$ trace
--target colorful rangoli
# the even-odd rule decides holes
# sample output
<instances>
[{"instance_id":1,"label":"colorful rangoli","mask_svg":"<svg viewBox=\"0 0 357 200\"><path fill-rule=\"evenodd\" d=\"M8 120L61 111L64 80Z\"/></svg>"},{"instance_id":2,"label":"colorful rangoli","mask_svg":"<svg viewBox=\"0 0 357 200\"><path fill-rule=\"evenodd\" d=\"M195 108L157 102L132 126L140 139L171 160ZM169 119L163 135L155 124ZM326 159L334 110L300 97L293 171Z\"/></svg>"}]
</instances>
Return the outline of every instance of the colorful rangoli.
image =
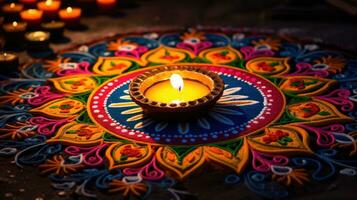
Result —
<instances>
[{"instance_id":1,"label":"colorful rangoli","mask_svg":"<svg viewBox=\"0 0 357 200\"><path fill-rule=\"evenodd\" d=\"M72 188L81 195L95 197L96 191L101 190L144 199L156 192L168 193L174 200L195 193L188 188L182 188L185 182L204 169L208 176L213 166L223 171L222 184L244 186L264 197L273 198L286 197L295 185L314 184L327 179L338 173L350 176L356 175L357 127L355 120L357 113L353 106L357 101L357 58L342 52L329 49L320 44L296 42L295 40L263 32L244 31L240 29L195 30L189 29L184 31L150 32L120 35L73 48L59 53L55 59L29 63L21 67L18 77L1 82L0 111L0 156L13 156L18 166L37 165L41 173L49 175L56 189ZM131 100L128 91L129 82L139 74L161 65L195 65L217 73L225 82L224 93L215 106L204 115L193 119L165 122L145 116L141 108Z\"/></svg>"}]
</instances>

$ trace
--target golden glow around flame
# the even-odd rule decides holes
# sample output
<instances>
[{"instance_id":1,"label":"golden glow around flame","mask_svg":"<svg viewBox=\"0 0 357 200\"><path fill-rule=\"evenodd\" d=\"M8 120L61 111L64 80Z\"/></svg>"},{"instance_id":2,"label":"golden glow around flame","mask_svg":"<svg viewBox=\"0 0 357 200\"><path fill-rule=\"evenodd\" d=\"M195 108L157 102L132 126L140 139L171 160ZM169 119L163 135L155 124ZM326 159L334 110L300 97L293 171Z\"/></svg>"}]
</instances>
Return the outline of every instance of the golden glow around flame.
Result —
<instances>
[{"instance_id":1,"label":"golden glow around flame","mask_svg":"<svg viewBox=\"0 0 357 200\"><path fill-rule=\"evenodd\" d=\"M46 6L50 6L52 4L52 0L46 0L45 4Z\"/></svg>"},{"instance_id":2,"label":"golden glow around flame","mask_svg":"<svg viewBox=\"0 0 357 200\"><path fill-rule=\"evenodd\" d=\"M178 74L172 74L170 78L170 82L173 88L174 88L180 92L183 88L184 86L184 82L182 77Z\"/></svg>"},{"instance_id":3,"label":"golden glow around flame","mask_svg":"<svg viewBox=\"0 0 357 200\"><path fill-rule=\"evenodd\" d=\"M71 13L73 11L72 7L67 7L66 11L68 12L66 13Z\"/></svg>"}]
</instances>

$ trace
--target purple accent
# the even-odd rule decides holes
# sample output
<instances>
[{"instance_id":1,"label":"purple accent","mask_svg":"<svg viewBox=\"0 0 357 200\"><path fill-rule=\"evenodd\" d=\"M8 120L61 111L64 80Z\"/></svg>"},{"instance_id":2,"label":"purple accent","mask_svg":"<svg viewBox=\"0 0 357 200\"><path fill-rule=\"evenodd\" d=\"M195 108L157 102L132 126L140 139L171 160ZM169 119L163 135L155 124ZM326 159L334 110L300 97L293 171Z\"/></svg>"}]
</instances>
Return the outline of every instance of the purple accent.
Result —
<instances>
[{"instance_id":1,"label":"purple accent","mask_svg":"<svg viewBox=\"0 0 357 200\"><path fill-rule=\"evenodd\" d=\"M177 44L177 47L183 49L185 49L192 52L196 55L198 55L200 51L201 51L210 47L213 45L212 42L206 41L202 42L200 42L196 44L193 44L181 42Z\"/></svg>"},{"instance_id":2,"label":"purple accent","mask_svg":"<svg viewBox=\"0 0 357 200\"><path fill-rule=\"evenodd\" d=\"M274 52L270 50L256 50L254 47L250 46L244 46L246 47L242 47L240 50L244 55L244 59L246 60L250 60L254 58L261 57L270 56L274 56Z\"/></svg>"},{"instance_id":3,"label":"purple accent","mask_svg":"<svg viewBox=\"0 0 357 200\"><path fill-rule=\"evenodd\" d=\"M86 61L81 61L83 62L78 63L78 65L76 69L67 69L59 70L56 74L59 76L65 76L79 74L92 74L89 69L90 65L90 63Z\"/></svg>"},{"instance_id":4,"label":"purple accent","mask_svg":"<svg viewBox=\"0 0 357 200\"><path fill-rule=\"evenodd\" d=\"M254 169L259 172L267 172L271 171L271 167L272 165L277 166L283 166L288 164L289 160L286 156L276 155L271 155L263 154L253 150L251 150L253 157L253 162L252 164Z\"/></svg>"},{"instance_id":5,"label":"purple accent","mask_svg":"<svg viewBox=\"0 0 357 200\"><path fill-rule=\"evenodd\" d=\"M69 119L49 119L44 117L38 116L39 117L34 117L29 120L29 121L32 125L36 125L38 127L37 130L38 133L46 136L47 137L52 136L55 132L58 127L61 126L71 120Z\"/></svg>"},{"instance_id":6,"label":"purple accent","mask_svg":"<svg viewBox=\"0 0 357 200\"><path fill-rule=\"evenodd\" d=\"M312 65L308 63L297 63L296 66L296 71L290 74L284 75L287 76L312 76L323 77L327 77L329 74L330 73L326 70L312 70Z\"/></svg>"},{"instance_id":7,"label":"purple accent","mask_svg":"<svg viewBox=\"0 0 357 200\"><path fill-rule=\"evenodd\" d=\"M351 93L349 90L345 89L337 89L328 94L323 96L319 96L315 97L315 98L329 102L335 105L341 106L341 110L344 112L349 112L353 111L354 106L353 102L349 100Z\"/></svg>"},{"instance_id":8,"label":"purple accent","mask_svg":"<svg viewBox=\"0 0 357 200\"><path fill-rule=\"evenodd\" d=\"M131 51L117 51L113 54L116 56L133 57L137 59L140 59L141 54L142 54L148 51L148 48L144 46L138 46L138 47Z\"/></svg>"},{"instance_id":9,"label":"purple accent","mask_svg":"<svg viewBox=\"0 0 357 200\"><path fill-rule=\"evenodd\" d=\"M66 153L71 156L77 156L81 154L82 154L83 158L83 162L86 166L95 167L102 165L104 163L104 159L103 158L99 153L107 147L107 144L102 144L97 146L86 148L74 146L70 146L68 147L64 150L65 152Z\"/></svg>"},{"instance_id":10,"label":"purple accent","mask_svg":"<svg viewBox=\"0 0 357 200\"><path fill-rule=\"evenodd\" d=\"M53 93L49 90L52 89L48 86L39 86L41 87L37 87L34 92L36 95L35 97L28 99L28 102L30 105L37 106L41 105L52 100L60 98L66 95L62 94Z\"/></svg>"},{"instance_id":11,"label":"purple accent","mask_svg":"<svg viewBox=\"0 0 357 200\"><path fill-rule=\"evenodd\" d=\"M314 127L306 125L304 125L300 124L302 125L297 125L308 130L316 134L317 136L317 144L320 146L325 147L329 147L335 143L335 138L332 132L340 132L338 133L344 132L345 129L343 125L339 124L334 124L322 127Z\"/></svg>"},{"instance_id":12,"label":"purple accent","mask_svg":"<svg viewBox=\"0 0 357 200\"><path fill-rule=\"evenodd\" d=\"M165 175L164 171L160 170L156 164L156 160L155 156L154 156L151 161L151 162L144 166L140 168L125 168L123 171L124 174L129 176L134 175L138 175L138 174L145 180L154 181L162 179Z\"/></svg>"}]
</instances>

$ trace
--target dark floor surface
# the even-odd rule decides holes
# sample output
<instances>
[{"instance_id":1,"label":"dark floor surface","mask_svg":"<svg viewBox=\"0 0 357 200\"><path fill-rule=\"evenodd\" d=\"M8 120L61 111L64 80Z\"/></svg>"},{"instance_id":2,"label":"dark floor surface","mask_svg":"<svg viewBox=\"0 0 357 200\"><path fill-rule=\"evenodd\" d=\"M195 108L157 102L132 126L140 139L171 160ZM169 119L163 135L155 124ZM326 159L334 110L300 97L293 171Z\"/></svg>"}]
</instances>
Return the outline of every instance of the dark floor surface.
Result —
<instances>
[{"instance_id":1,"label":"dark floor surface","mask_svg":"<svg viewBox=\"0 0 357 200\"><path fill-rule=\"evenodd\" d=\"M142 30L166 29L188 27L204 26L205 27L213 26L267 28L274 30L279 34L289 34L300 39L326 43L357 52L357 24L337 10L329 6L323 6L324 16L318 17L313 15L297 17L293 20L288 20L284 17L276 17L276 3L285 2L277 0L270 1L258 0L223 0L219 1L207 0L139 0L133 1L126 0L122 5L119 16L114 17L97 15L83 18L82 23L89 29L82 31L66 31L65 35L70 39L70 43L51 45L54 50L64 49L74 44L79 44L118 33ZM37 200L46 199L79 199L70 191L62 193L51 188L51 184L47 177L40 176L37 168L28 167L21 169L10 163L11 159L0 158L0 199ZM212 170L210 176L204 173L198 174L184 186L195 193L199 200L230 199L234 200L243 199L247 200L262 199L246 188L243 184L232 187L228 193L223 182L223 176ZM347 177L342 175L327 182L308 184L303 188L298 188L296 194L292 194L290 199L313 199L318 200L322 199L345 200L356 199L357 177ZM119 196L99 194L100 199L120 199ZM19 52L22 62L26 62L32 59L24 52ZM170 199L167 195L150 198L156 200Z\"/></svg>"}]
</instances>

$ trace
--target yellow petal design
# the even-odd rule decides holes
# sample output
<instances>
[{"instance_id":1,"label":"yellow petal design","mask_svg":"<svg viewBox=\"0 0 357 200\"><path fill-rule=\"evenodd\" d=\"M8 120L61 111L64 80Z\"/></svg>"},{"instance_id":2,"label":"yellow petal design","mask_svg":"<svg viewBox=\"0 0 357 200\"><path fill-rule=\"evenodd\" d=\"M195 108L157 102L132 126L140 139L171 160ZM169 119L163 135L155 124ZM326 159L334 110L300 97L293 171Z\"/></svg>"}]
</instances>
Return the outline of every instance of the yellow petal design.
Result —
<instances>
[{"instance_id":1,"label":"yellow petal design","mask_svg":"<svg viewBox=\"0 0 357 200\"><path fill-rule=\"evenodd\" d=\"M72 94L76 94L88 92L93 90L96 86L96 81L89 76L87 75L79 75L75 76L68 76L50 79L53 83L56 89L62 92Z\"/></svg>"},{"instance_id":2,"label":"yellow petal design","mask_svg":"<svg viewBox=\"0 0 357 200\"><path fill-rule=\"evenodd\" d=\"M113 57L99 57L97 61L93 67L93 71L98 74L101 75L117 75L121 74L125 71L132 66L132 62L124 59L123 58Z\"/></svg>"},{"instance_id":3,"label":"yellow petal design","mask_svg":"<svg viewBox=\"0 0 357 200\"><path fill-rule=\"evenodd\" d=\"M282 91L300 96L310 96L322 94L324 92L329 89L332 84L333 84L337 82L335 80L325 79L317 77L303 76L293 76L291 77L287 77L285 81L279 86Z\"/></svg>"},{"instance_id":4,"label":"yellow petal design","mask_svg":"<svg viewBox=\"0 0 357 200\"><path fill-rule=\"evenodd\" d=\"M242 58L242 56L240 52L230 47L218 47L220 48L215 48L209 49L202 51L199 55L199 57L204 58L210 61L211 63L216 64L224 64L229 63L237 59L238 58Z\"/></svg>"},{"instance_id":5,"label":"yellow petal design","mask_svg":"<svg viewBox=\"0 0 357 200\"><path fill-rule=\"evenodd\" d=\"M149 54L148 54L146 59L150 62L155 63L162 64L166 64L175 63L180 61L186 58L186 51L179 49L170 48L166 47L161 47L157 49L156 49Z\"/></svg>"}]
</instances>

